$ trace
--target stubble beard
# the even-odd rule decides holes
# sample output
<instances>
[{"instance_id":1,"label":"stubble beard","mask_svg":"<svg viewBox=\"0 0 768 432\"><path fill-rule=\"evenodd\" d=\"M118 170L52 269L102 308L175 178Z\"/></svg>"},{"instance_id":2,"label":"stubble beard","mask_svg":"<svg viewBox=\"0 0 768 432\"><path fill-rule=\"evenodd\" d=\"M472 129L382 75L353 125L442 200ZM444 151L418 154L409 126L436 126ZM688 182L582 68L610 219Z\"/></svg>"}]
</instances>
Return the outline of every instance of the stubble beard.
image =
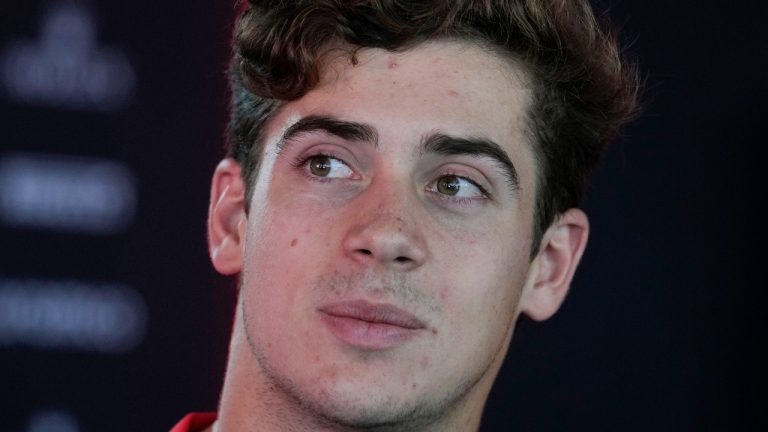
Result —
<instances>
[{"instance_id":1,"label":"stubble beard","mask_svg":"<svg viewBox=\"0 0 768 432\"><path fill-rule=\"evenodd\" d=\"M328 430L392 432L405 431L439 431L448 430L451 414L455 414L466 400L468 395L487 374L497 372L492 370L497 366L499 358L505 356L507 343L501 343L495 352L487 358L482 367L475 370L465 376L453 387L434 397L397 403L396 395L388 396L386 400L374 407L350 407L348 401L336 400L330 392L323 396L314 396L309 390L305 389L290 376L275 368L272 360L265 355L265 350L251 333L247 309L242 300L239 306L242 312L244 329L248 345L267 384L265 391L270 392L263 400L270 400L274 407L271 414L276 416L275 420L282 425L295 425L289 430L316 430L320 428ZM316 288L332 286L334 291L350 283L350 277L337 277L332 279L326 278L317 281ZM512 331L512 322L507 327L509 331L506 337L508 341ZM279 406L286 401L291 409Z\"/></svg>"}]
</instances>

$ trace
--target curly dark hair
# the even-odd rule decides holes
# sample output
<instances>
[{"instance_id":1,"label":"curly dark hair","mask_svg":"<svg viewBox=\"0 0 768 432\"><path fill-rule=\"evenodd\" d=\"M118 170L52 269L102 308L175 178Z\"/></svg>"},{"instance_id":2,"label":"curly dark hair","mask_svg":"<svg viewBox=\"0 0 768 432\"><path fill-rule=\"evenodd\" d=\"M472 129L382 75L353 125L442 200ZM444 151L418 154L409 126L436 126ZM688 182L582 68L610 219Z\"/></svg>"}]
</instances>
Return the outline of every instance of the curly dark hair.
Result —
<instances>
[{"instance_id":1,"label":"curly dark hair","mask_svg":"<svg viewBox=\"0 0 768 432\"><path fill-rule=\"evenodd\" d=\"M341 47L352 47L345 51L351 63L355 63L355 49L370 47L397 52L432 40L455 40L479 43L514 59L526 69L533 85L533 100L528 113L528 130L537 166L534 238L531 256L536 254L543 233L559 214L579 205L587 177L618 130L636 112L638 83L635 69L622 60L614 33L605 30L598 24L588 0L249 0L235 25L233 45L234 51L230 69L231 115L228 127L228 155L237 160L242 167L248 202L263 151L263 125L282 103L300 98L319 83L324 55Z\"/></svg>"}]
</instances>

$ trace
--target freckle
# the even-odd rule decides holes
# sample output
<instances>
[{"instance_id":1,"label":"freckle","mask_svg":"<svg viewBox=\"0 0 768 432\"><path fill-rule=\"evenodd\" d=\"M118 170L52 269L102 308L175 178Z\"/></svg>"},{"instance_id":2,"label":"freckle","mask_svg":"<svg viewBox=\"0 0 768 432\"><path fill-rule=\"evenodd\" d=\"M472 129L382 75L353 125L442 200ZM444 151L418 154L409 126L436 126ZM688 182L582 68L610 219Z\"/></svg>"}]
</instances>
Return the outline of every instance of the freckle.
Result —
<instances>
[{"instance_id":1,"label":"freckle","mask_svg":"<svg viewBox=\"0 0 768 432\"><path fill-rule=\"evenodd\" d=\"M431 331L433 335L437 335L438 334L438 330L436 328L432 328Z\"/></svg>"},{"instance_id":2,"label":"freckle","mask_svg":"<svg viewBox=\"0 0 768 432\"><path fill-rule=\"evenodd\" d=\"M319 362L320 360L320 359L319 355L316 355L314 360L316 361L314 362Z\"/></svg>"},{"instance_id":3,"label":"freckle","mask_svg":"<svg viewBox=\"0 0 768 432\"><path fill-rule=\"evenodd\" d=\"M448 93L449 96L456 97L459 95L457 91L453 90L449 90Z\"/></svg>"},{"instance_id":4,"label":"freckle","mask_svg":"<svg viewBox=\"0 0 768 432\"><path fill-rule=\"evenodd\" d=\"M420 363L421 367L425 368L429 366L430 362L429 358L425 356L421 359Z\"/></svg>"},{"instance_id":5,"label":"freckle","mask_svg":"<svg viewBox=\"0 0 768 432\"><path fill-rule=\"evenodd\" d=\"M290 244L291 247L297 246L296 245L298 241L298 239L293 239Z\"/></svg>"},{"instance_id":6,"label":"freckle","mask_svg":"<svg viewBox=\"0 0 768 432\"><path fill-rule=\"evenodd\" d=\"M412 383L411 387L412 389L416 389L417 388L417 384L416 383Z\"/></svg>"}]
</instances>

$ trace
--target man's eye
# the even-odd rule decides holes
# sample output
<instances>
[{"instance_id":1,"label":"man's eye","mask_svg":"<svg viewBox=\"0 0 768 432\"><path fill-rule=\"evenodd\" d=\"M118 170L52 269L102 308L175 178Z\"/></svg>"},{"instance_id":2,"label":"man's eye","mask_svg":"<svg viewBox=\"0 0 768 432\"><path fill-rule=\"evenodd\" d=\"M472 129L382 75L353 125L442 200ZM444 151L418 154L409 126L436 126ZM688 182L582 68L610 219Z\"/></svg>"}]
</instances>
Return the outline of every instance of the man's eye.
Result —
<instances>
[{"instance_id":1,"label":"man's eye","mask_svg":"<svg viewBox=\"0 0 768 432\"><path fill-rule=\"evenodd\" d=\"M329 178L349 178L353 176L353 171L342 161L333 157L325 155L316 155L308 158L305 163L311 175L318 177Z\"/></svg>"},{"instance_id":2,"label":"man's eye","mask_svg":"<svg viewBox=\"0 0 768 432\"><path fill-rule=\"evenodd\" d=\"M461 198L484 198L488 195L482 188L473 182L465 178L454 175L447 175L439 178L427 188L428 190L452 197Z\"/></svg>"}]
</instances>

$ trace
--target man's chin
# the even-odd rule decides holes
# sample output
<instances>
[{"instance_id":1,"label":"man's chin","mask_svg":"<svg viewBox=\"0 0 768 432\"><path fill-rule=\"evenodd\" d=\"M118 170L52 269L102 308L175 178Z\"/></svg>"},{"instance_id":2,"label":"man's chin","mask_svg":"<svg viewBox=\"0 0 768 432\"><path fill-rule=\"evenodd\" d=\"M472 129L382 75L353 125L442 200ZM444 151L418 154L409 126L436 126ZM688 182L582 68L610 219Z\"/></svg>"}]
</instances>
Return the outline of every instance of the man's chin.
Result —
<instances>
[{"instance_id":1,"label":"man's chin","mask_svg":"<svg viewBox=\"0 0 768 432\"><path fill-rule=\"evenodd\" d=\"M421 430L441 416L439 408L435 406L436 404L421 400L408 401L391 397L383 400L381 394L371 395L362 394L351 397L350 393L345 393L344 397L334 397L330 391L325 398L317 398L314 403L305 400L304 406L313 410L315 415L326 420L329 424L355 429L400 430Z\"/></svg>"}]
</instances>

